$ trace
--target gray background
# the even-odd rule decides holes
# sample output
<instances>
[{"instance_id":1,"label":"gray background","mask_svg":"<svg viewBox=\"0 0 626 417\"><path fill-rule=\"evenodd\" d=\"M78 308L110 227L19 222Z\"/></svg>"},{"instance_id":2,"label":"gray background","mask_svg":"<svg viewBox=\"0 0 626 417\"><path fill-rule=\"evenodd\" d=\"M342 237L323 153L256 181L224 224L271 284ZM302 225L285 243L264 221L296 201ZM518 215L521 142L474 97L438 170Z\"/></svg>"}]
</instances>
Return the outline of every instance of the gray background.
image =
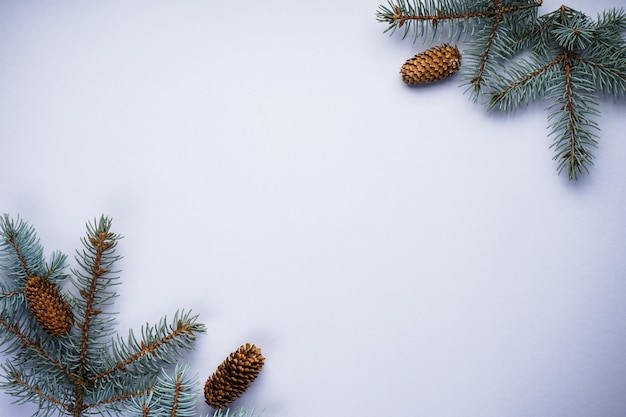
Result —
<instances>
[{"instance_id":1,"label":"gray background","mask_svg":"<svg viewBox=\"0 0 626 417\"><path fill-rule=\"evenodd\" d=\"M202 382L230 352L246 341L260 345L267 359L265 369L238 405L254 405L271 417L358 416L499 417L613 417L626 414L625 195L624 100L602 99L601 136L592 173L574 184L556 173L542 102L510 115L490 114L464 96L458 78L427 88L413 89L401 84L399 65L425 47L382 34L386 26L374 18L379 1L59 1L0 1L0 98L1 211L20 216L36 227L48 254L57 248L73 256L86 222L103 213L114 218L114 230L125 236L119 246L123 284L118 302L120 334L183 308L194 310L209 329L188 359ZM570 0L566 4L591 13L625 2ZM1 415L30 415L31 408L14 405L1 394ZM556 9L562 2L544 0L542 15Z\"/></svg>"}]
</instances>

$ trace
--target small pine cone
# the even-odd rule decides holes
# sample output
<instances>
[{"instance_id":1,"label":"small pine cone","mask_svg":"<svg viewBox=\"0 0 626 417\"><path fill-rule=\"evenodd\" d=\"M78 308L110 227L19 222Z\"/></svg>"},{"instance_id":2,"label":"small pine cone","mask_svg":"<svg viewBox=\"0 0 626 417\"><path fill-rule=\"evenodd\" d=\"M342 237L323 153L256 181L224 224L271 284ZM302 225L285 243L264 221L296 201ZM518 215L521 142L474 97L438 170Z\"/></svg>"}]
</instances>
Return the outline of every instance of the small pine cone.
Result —
<instances>
[{"instance_id":1,"label":"small pine cone","mask_svg":"<svg viewBox=\"0 0 626 417\"><path fill-rule=\"evenodd\" d=\"M44 331L50 335L56 337L62 336L68 332L72 326L74 320L72 312L66 300L61 297L55 285L45 278L36 276L30 278L27 282L24 289L24 293L29 305L32 314Z\"/></svg>"},{"instance_id":2,"label":"small pine cone","mask_svg":"<svg viewBox=\"0 0 626 417\"><path fill-rule=\"evenodd\" d=\"M221 409L228 407L234 401L241 396L248 387L249 383L254 381L264 365L264 357L262 356L261 349L252 344L247 343L229 356L206 381L204 389L206 403L214 408Z\"/></svg>"},{"instance_id":3,"label":"small pine cone","mask_svg":"<svg viewBox=\"0 0 626 417\"><path fill-rule=\"evenodd\" d=\"M457 47L446 44L430 48L423 52L406 61L400 71L404 82L411 85L427 83L443 79L452 75L460 68L461 62L461 54Z\"/></svg>"}]
</instances>

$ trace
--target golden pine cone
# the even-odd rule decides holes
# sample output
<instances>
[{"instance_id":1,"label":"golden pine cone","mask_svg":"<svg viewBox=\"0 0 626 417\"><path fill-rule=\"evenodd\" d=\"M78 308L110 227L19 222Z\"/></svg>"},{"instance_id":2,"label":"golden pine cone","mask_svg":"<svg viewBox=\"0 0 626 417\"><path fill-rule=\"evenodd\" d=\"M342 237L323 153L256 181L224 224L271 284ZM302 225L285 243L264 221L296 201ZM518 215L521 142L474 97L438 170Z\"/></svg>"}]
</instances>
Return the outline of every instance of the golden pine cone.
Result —
<instances>
[{"instance_id":1,"label":"golden pine cone","mask_svg":"<svg viewBox=\"0 0 626 417\"><path fill-rule=\"evenodd\" d=\"M242 395L250 383L254 381L264 365L264 357L262 356L261 349L252 344L248 343L229 355L229 356L206 381L204 391L206 401L211 407L221 409L228 407L234 401Z\"/></svg>"},{"instance_id":2,"label":"golden pine cone","mask_svg":"<svg viewBox=\"0 0 626 417\"><path fill-rule=\"evenodd\" d=\"M62 336L68 332L73 324L74 318L71 310L66 300L61 297L55 285L47 279L37 276L29 278L24 289L24 293L29 305L32 314L44 331L50 335L56 337Z\"/></svg>"},{"instance_id":3,"label":"golden pine cone","mask_svg":"<svg viewBox=\"0 0 626 417\"><path fill-rule=\"evenodd\" d=\"M443 79L452 75L460 68L461 62L461 54L457 47L446 44L430 48L408 60L403 65L400 72L405 83L410 85L427 83Z\"/></svg>"}]
</instances>

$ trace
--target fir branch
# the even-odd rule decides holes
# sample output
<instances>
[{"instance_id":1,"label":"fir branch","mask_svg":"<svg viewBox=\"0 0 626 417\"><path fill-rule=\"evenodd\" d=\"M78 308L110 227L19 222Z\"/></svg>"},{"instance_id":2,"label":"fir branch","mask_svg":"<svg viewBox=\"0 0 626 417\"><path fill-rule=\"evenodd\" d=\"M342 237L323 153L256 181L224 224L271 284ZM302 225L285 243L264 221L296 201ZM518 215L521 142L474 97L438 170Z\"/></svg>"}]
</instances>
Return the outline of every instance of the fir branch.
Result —
<instances>
[{"instance_id":1,"label":"fir branch","mask_svg":"<svg viewBox=\"0 0 626 417\"><path fill-rule=\"evenodd\" d=\"M9 276L13 278L16 286L22 287L27 279L34 276L39 275L46 270L43 259L43 250L33 228L28 225L19 218L15 221L9 218L7 213L0 218L0 249L2 250L0 258L0 268L9 271Z\"/></svg>"},{"instance_id":2,"label":"fir branch","mask_svg":"<svg viewBox=\"0 0 626 417\"><path fill-rule=\"evenodd\" d=\"M196 377L188 377L188 366L177 366L172 376L165 373L160 377L158 382L155 387L155 392L160 400L159 408L165 412L169 411L170 417L192 417L195 413L195 397L193 393L198 384Z\"/></svg>"},{"instance_id":3,"label":"fir branch","mask_svg":"<svg viewBox=\"0 0 626 417\"><path fill-rule=\"evenodd\" d=\"M468 0L390 0L388 6L380 5L377 14L378 21L389 23L386 32L404 27L403 38L413 31L415 41L432 27L433 38L440 22L448 23L450 33L467 35L468 50L463 51L464 62L460 76L469 83L473 99L486 92L489 98L485 103L489 108L510 111L539 98L549 100L548 116L550 135L555 138L551 147L555 150L559 173L567 168L569 179L577 179L582 172L587 173L593 160L592 149L597 146L597 124L593 119L598 116L598 92L623 97L626 93L626 39L622 36L626 28L626 12L622 9L611 9L598 16L596 22L583 13L565 6L537 18L536 10L543 1L521 0L481 0L473 2Z\"/></svg>"},{"instance_id":4,"label":"fir branch","mask_svg":"<svg viewBox=\"0 0 626 417\"><path fill-rule=\"evenodd\" d=\"M25 257L17 243L16 240L19 234L9 234L7 239L7 243L11 246L23 270L25 275L29 278L34 276L32 273L27 261Z\"/></svg>"},{"instance_id":5,"label":"fir branch","mask_svg":"<svg viewBox=\"0 0 626 417\"><path fill-rule=\"evenodd\" d=\"M183 353L191 349L198 333L205 333L205 326L197 322L197 317L188 312L177 312L170 324L165 317L155 325L142 327L140 338L129 332L128 341L117 339L105 339L113 330L113 320L106 317L105 309L118 294L112 288L118 281L112 266L120 257L114 253L119 236L110 231L111 220L103 216L96 222L87 225L87 235L82 241L84 249L75 257L79 267L71 270L70 284L75 288L68 295L69 305L76 310L76 325L61 335L47 333L45 326L38 322L31 300L39 300L36 305L45 309L48 305L47 298L39 296L32 280L64 280L65 254L54 252L49 263L44 263L41 247L32 228L21 221L17 223L4 216L0 221L0 272L8 272L9 279L0 283L0 341L4 346L4 352L15 356L0 367L4 381L0 385L20 402L35 402L39 407L35 415L42 417L51 416L55 413L77 417L99 413L126 415L131 404L140 404L138 415L165 415L185 417L193 415L195 402L198 392L192 392L198 381L187 376L187 369L177 365L175 375L170 378L165 372L167 366L178 362Z\"/></svg>"},{"instance_id":6,"label":"fir branch","mask_svg":"<svg viewBox=\"0 0 626 417\"><path fill-rule=\"evenodd\" d=\"M12 325L4 319L0 317L0 325L2 329L10 333L15 337L15 341L22 350L30 349L40 356L43 360L51 365L67 377L68 380L74 383L84 383L84 381L79 378L67 369L59 360L55 359L41 346L41 342L38 340L32 340L23 333L20 330L17 324Z\"/></svg>"},{"instance_id":7,"label":"fir branch","mask_svg":"<svg viewBox=\"0 0 626 417\"><path fill-rule=\"evenodd\" d=\"M120 394L116 395L100 400L96 403L92 404L85 404L85 409L101 407L106 405L110 405L119 402L126 401L130 399L144 395L150 392L150 390L141 390L139 391L135 391L128 393Z\"/></svg>"},{"instance_id":8,"label":"fir branch","mask_svg":"<svg viewBox=\"0 0 626 417\"><path fill-rule=\"evenodd\" d=\"M626 92L626 40L621 34L626 31L626 10L607 10L599 16L592 33L593 41L588 47L580 50L573 58L594 69L589 73L596 79L599 89L604 93L622 97Z\"/></svg>"},{"instance_id":9,"label":"fir branch","mask_svg":"<svg viewBox=\"0 0 626 417\"><path fill-rule=\"evenodd\" d=\"M41 416L50 416L58 413L58 415L66 415L73 407L71 396L71 390L64 382L59 380L56 375L39 370L37 367L30 367L26 366L22 363L15 363L7 362L2 365L3 376L3 380L0 387L16 398L16 403L22 403L31 402L38 405L38 410L34 415Z\"/></svg>"},{"instance_id":10,"label":"fir branch","mask_svg":"<svg viewBox=\"0 0 626 417\"><path fill-rule=\"evenodd\" d=\"M100 344L94 334L100 336L112 332L112 321L100 320L98 316L102 313L102 306L108 305L118 294L108 289L116 278L110 276L110 266L120 258L114 255L116 244L120 237L110 231L111 220L103 216L97 223L87 224L87 237L82 239L84 248L76 259L82 270L73 270L77 278L75 284L79 291L77 316L82 318L76 324L80 331L79 344L77 356L77 373L81 379L89 380L92 369L96 367L100 356L99 350ZM74 417L79 417L86 407L85 402L86 388L84 384L77 384L75 388L75 405L73 409Z\"/></svg>"},{"instance_id":11,"label":"fir branch","mask_svg":"<svg viewBox=\"0 0 626 417\"><path fill-rule=\"evenodd\" d=\"M18 290L20 291L12 291L4 293L0 293L0 298L8 298L23 294L23 290Z\"/></svg>"},{"instance_id":12,"label":"fir branch","mask_svg":"<svg viewBox=\"0 0 626 417\"><path fill-rule=\"evenodd\" d=\"M171 400L172 406L171 417L176 417L177 415L177 411L179 407L179 403L181 391L185 388L181 381L181 375L177 374L174 388L172 402Z\"/></svg>"},{"instance_id":13,"label":"fir branch","mask_svg":"<svg viewBox=\"0 0 626 417\"><path fill-rule=\"evenodd\" d=\"M493 20L492 26L483 52L480 58L480 63L476 72L476 75L472 78L470 82L473 86L474 92L477 94L480 90L480 88L484 80L483 76L487 62L490 56L494 39L499 25L502 20L502 14L497 14ZM496 3L500 3L498 0Z\"/></svg>"},{"instance_id":14,"label":"fir branch","mask_svg":"<svg viewBox=\"0 0 626 417\"><path fill-rule=\"evenodd\" d=\"M551 30L551 34L558 45L562 48L568 50L583 50L589 46L594 41L594 27L593 23L587 15L573 11L565 6L561 6L559 10L559 18L554 20Z\"/></svg>"},{"instance_id":15,"label":"fir branch","mask_svg":"<svg viewBox=\"0 0 626 417\"><path fill-rule=\"evenodd\" d=\"M550 135L554 135L555 139L551 147L556 150L555 160L559 161L558 170L560 172L567 168L568 175L571 180L576 180L581 173L588 173L588 166L593 164L592 148L597 146L596 136L591 129L597 130L597 124L588 117L598 115L596 108L598 103L592 95L594 91L594 86L585 73L576 74L581 71L573 65L572 59L569 53L565 53L563 64L563 71L565 75L564 85L558 85L550 97L556 98L556 104L550 107L551 113L547 120L557 119L550 126L551 130Z\"/></svg>"},{"instance_id":16,"label":"fir branch","mask_svg":"<svg viewBox=\"0 0 626 417\"><path fill-rule=\"evenodd\" d=\"M250 409L245 408L235 409L228 408L226 409L218 409L214 411L213 417L260 417L262 413L257 413L254 408Z\"/></svg>"},{"instance_id":17,"label":"fir branch","mask_svg":"<svg viewBox=\"0 0 626 417\"><path fill-rule=\"evenodd\" d=\"M115 248L120 236L110 231L111 220L103 216L97 223L87 224L87 237L82 239L84 249L76 255L76 260L81 268L72 270L76 278L71 280L78 292L75 298L77 322L77 326L80 330L77 366L83 373L87 373L86 367L88 362L99 355L97 351L102 348L99 339L103 336L113 333L113 321L104 319L102 315L105 307L111 304L117 293L111 288L118 278L111 269L112 265L119 260L120 256L115 255ZM97 342L93 347L89 344L93 342Z\"/></svg>"},{"instance_id":18,"label":"fir branch","mask_svg":"<svg viewBox=\"0 0 626 417\"><path fill-rule=\"evenodd\" d=\"M158 411L153 409L157 407L152 403L154 396L154 391L152 390L132 398L126 411L126 417L144 417L153 416L157 415Z\"/></svg>"},{"instance_id":19,"label":"fir branch","mask_svg":"<svg viewBox=\"0 0 626 417\"><path fill-rule=\"evenodd\" d=\"M403 39L412 29L415 41L432 27L433 39L441 21L448 24L448 36L457 38L464 34L472 33L477 36L470 40L470 48L465 57L472 63L463 72L471 75L467 78L472 87L472 98L477 99L485 79L485 74L491 61L501 58L508 53L507 48L512 42L510 35L522 32L528 32L536 16L536 9L542 4L542 0L510 0L506 2L502 0L460 1L455 2L450 0L440 1L396 0L396 2L390 1L388 6L380 6L377 15L378 21L388 23L387 31L394 33L396 29L404 27ZM504 27L503 22L507 23Z\"/></svg>"},{"instance_id":20,"label":"fir branch","mask_svg":"<svg viewBox=\"0 0 626 417\"><path fill-rule=\"evenodd\" d=\"M520 64L517 71L510 70L509 74L514 73L518 78L511 81L507 80L499 86L501 88L492 91L489 100L488 105L491 110L497 106L500 110L509 111L517 107L521 104L527 104L530 100L535 98L538 91L546 81L554 76L553 70L561 63L564 58L561 54L550 62L538 68L528 69L533 67L526 62ZM534 93L532 95L528 94L530 92Z\"/></svg>"},{"instance_id":21,"label":"fir branch","mask_svg":"<svg viewBox=\"0 0 626 417\"><path fill-rule=\"evenodd\" d=\"M501 72L517 76L508 78L496 75L488 104L490 108L498 107L502 110L510 110L539 96L553 102L549 107L550 136L555 137L552 146L556 154L554 159L558 161L557 172L567 170L569 179L575 180L583 173L588 173L593 161L592 149L597 146L597 123L591 118L599 116L597 89L616 95L623 95L626 90L626 55L620 46L624 41L615 29L610 27L609 23L623 25L622 13L612 13L605 21L594 23L586 15L563 6L554 12L542 17L534 35L536 43L533 47L533 56L537 62L550 53L556 54L553 60L539 68L531 69L525 60L519 60L507 71ZM603 32L596 32L600 26ZM609 42L613 47L607 48Z\"/></svg>"},{"instance_id":22,"label":"fir branch","mask_svg":"<svg viewBox=\"0 0 626 417\"><path fill-rule=\"evenodd\" d=\"M542 0L518 0L505 4L500 0L486 0L459 2L448 0L442 0L438 2L431 0L422 1L416 0L398 0L389 2L387 6L380 5L376 15L379 22L388 23L388 27L385 31L393 34L396 30L405 27L402 38L405 38L412 29L414 36L414 41L427 33L431 28L434 36L440 22L446 22L455 27L450 31L458 37L471 19L480 18L492 18L529 9L538 7L542 4Z\"/></svg>"},{"instance_id":23,"label":"fir branch","mask_svg":"<svg viewBox=\"0 0 626 417\"><path fill-rule=\"evenodd\" d=\"M28 392L32 396L38 398L40 402L45 401L58 407L64 409L69 412L72 412L72 406L58 399L53 396L44 393L39 385L31 383L24 378L16 372L12 372L12 380L10 381L12 385L22 387L24 391Z\"/></svg>"},{"instance_id":24,"label":"fir branch","mask_svg":"<svg viewBox=\"0 0 626 417\"><path fill-rule=\"evenodd\" d=\"M571 58L576 60L583 64L596 70L591 72L601 91L612 94L616 96L623 96L626 92L626 71L621 68L626 69L626 59L622 59L622 62L615 65L593 62L576 54L572 54Z\"/></svg>"},{"instance_id":25,"label":"fir branch","mask_svg":"<svg viewBox=\"0 0 626 417\"><path fill-rule=\"evenodd\" d=\"M50 262L46 264L47 272L42 276L53 283L61 282L69 277L64 271L66 264L67 255L59 251L54 251L51 256Z\"/></svg>"},{"instance_id":26,"label":"fir branch","mask_svg":"<svg viewBox=\"0 0 626 417\"><path fill-rule=\"evenodd\" d=\"M0 272L5 271L10 279L0 283L0 338L5 354L11 353L15 356L1 366L3 380L0 386L21 402L33 402L40 405L35 415L42 417L52 416L54 412L75 417L104 412L125 414L128 404L140 398L154 396L160 375L166 365L175 363L185 350L190 350L197 334L205 332L205 327L190 313L175 313L172 325L164 318L155 326L142 328L139 341L130 331L128 343L116 343L114 339L103 339L113 332L113 319L104 317L106 308L117 295L113 288L118 278L112 266L120 257L114 253L120 236L110 231L111 220L103 216L96 222L87 225L87 236L82 240L84 248L75 258L80 268L72 269L71 283L75 289L68 296L70 305L76 310L77 326L58 336L47 334L37 321L24 288L34 279L58 281L67 277L63 272L66 257L60 252L53 252L49 264L42 257L43 251L32 227L21 221L14 222L6 215L0 219ZM191 386L181 373L171 398L173 415L184 416L192 401ZM47 307L45 296L38 301L41 307ZM165 395L165 391L157 391L156 398ZM31 294L36 294L36 287L30 286Z\"/></svg>"},{"instance_id":27,"label":"fir branch","mask_svg":"<svg viewBox=\"0 0 626 417\"><path fill-rule=\"evenodd\" d=\"M174 320L175 324L170 325L163 319L157 326L142 328L142 340L138 344L132 332L129 332L129 340L127 344L120 340L112 347L118 362L94 376L91 380L94 383L116 372L121 371L127 372L132 364L139 367L138 373L142 374L158 370L154 358L167 357L161 354L168 350L179 351L184 348L188 349L195 338L195 333L205 333L205 327L195 321L197 317L183 312L179 319L179 313L175 313ZM148 361L139 362L147 357Z\"/></svg>"},{"instance_id":28,"label":"fir branch","mask_svg":"<svg viewBox=\"0 0 626 417\"><path fill-rule=\"evenodd\" d=\"M552 147L556 152L555 160L559 160L558 173L567 168L569 179L577 179L580 173L588 172L588 165L592 165L593 156L590 149L597 146L596 137L589 129L597 129L597 125L588 117L598 115L595 109L597 102L592 95L594 91L593 77L580 66L572 67L581 58L565 49L560 55L541 67L528 72L528 65L518 65L517 75L526 74L518 79L504 81L504 87L491 93L489 104L490 109L498 106L500 110L509 111L538 96L556 102L548 108L550 112L548 120L557 120L549 126L551 129L550 136L556 136Z\"/></svg>"},{"instance_id":29,"label":"fir branch","mask_svg":"<svg viewBox=\"0 0 626 417\"><path fill-rule=\"evenodd\" d=\"M158 416L183 417L190 417L195 415L195 394L198 384L197 376L189 376L189 367L186 365L177 365L172 375L164 372L160 375L151 393L147 393L133 401L131 405L128 409L129 416L133 417Z\"/></svg>"}]
</instances>

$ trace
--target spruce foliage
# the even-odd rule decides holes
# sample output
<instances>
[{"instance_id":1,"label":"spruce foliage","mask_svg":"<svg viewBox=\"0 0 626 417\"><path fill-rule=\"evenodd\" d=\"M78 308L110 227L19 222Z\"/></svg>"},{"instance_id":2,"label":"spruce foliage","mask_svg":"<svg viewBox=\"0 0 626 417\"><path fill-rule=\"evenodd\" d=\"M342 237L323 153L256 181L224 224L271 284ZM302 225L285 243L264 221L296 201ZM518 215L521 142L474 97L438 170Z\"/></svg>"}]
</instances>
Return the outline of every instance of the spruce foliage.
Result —
<instances>
[{"instance_id":1,"label":"spruce foliage","mask_svg":"<svg viewBox=\"0 0 626 417\"><path fill-rule=\"evenodd\" d=\"M378 8L377 20L388 24L387 33L402 30L402 38L412 35L414 43L421 37L429 35L431 43L445 36L452 41L462 40L466 47L463 51L462 79L468 85L473 99L484 98L483 102L488 108L509 112L539 99L546 101L550 134L558 172L567 171L570 180L578 179L580 174L588 173L593 161L593 148L597 147L597 138L600 95L623 97L626 90L626 40L623 35L626 30L626 12L622 9L612 9L604 12L594 20L583 13L564 6L551 13L539 17L537 11L543 0L392 0Z\"/></svg>"},{"instance_id":2,"label":"spruce foliage","mask_svg":"<svg viewBox=\"0 0 626 417\"><path fill-rule=\"evenodd\" d=\"M66 255L55 251L47 262L43 256L43 250L33 228L21 220L12 220L5 214L0 220L0 301L0 341L3 355L10 356L0 368L1 388L16 398L17 403L33 402L38 405L35 416L69 415L75 417L97 414L183 417L193 415L197 394L197 381L189 376L187 366L176 365L172 375L167 370L192 348L197 334L205 333L205 326L197 322L197 316L185 311L176 312L171 320L164 318L157 324L143 326L139 336L130 331L127 338L113 337L115 320L110 308L117 295L114 288L120 281L113 264L120 258L115 252L120 236L111 231L111 220L105 216L87 225L87 234L82 240L83 248L76 256L77 267L66 273ZM45 280L45 295L53 285L59 297L67 302L73 313L72 325L66 333L47 332L33 315L23 288L35 277ZM65 282L71 285L66 289L60 286Z\"/></svg>"}]
</instances>

